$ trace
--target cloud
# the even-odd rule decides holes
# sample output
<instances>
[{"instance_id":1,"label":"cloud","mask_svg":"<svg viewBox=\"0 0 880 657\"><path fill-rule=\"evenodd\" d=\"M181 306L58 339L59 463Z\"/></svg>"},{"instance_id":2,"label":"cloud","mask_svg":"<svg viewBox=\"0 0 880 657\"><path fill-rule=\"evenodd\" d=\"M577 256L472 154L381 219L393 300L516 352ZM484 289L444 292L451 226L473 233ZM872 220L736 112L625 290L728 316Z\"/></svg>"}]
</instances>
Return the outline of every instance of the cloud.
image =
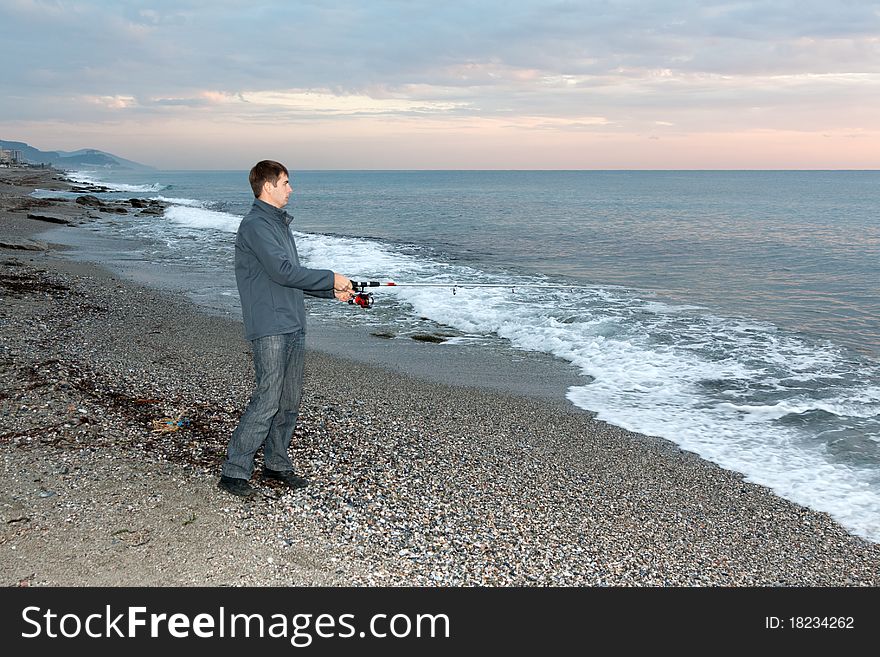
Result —
<instances>
[{"instance_id":1,"label":"cloud","mask_svg":"<svg viewBox=\"0 0 880 657\"><path fill-rule=\"evenodd\" d=\"M124 109L132 107L136 104L136 99L131 96L85 96L84 101L110 109Z\"/></svg>"},{"instance_id":2,"label":"cloud","mask_svg":"<svg viewBox=\"0 0 880 657\"><path fill-rule=\"evenodd\" d=\"M327 91L268 91L246 92L241 94L242 101L259 106L282 109L293 112L317 115L352 115L367 114L371 115L384 114L439 113L446 112L467 104L452 102L440 102L401 97L377 97L364 94L334 94Z\"/></svg>"}]
</instances>

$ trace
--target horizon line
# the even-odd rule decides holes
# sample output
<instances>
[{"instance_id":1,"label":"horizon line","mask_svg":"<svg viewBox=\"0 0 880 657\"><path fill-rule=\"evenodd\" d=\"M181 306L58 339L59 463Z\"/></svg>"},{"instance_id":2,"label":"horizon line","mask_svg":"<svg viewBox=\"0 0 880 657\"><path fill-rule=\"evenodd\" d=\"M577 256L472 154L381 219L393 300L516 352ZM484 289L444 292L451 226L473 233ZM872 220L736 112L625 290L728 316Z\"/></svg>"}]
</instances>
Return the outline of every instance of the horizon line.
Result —
<instances>
[{"instance_id":1,"label":"horizon line","mask_svg":"<svg viewBox=\"0 0 880 657\"><path fill-rule=\"evenodd\" d=\"M522 168L296 168L285 165L290 171L309 172L671 172L840 172L879 172L880 168L728 168L557 168L526 169ZM250 168L163 168L145 165L144 169L163 172L190 171L206 172L211 171L221 172L228 171L248 171ZM139 169L124 167L83 167L75 169L51 167L63 172L88 170L99 171L139 171Z\"/></svg>"}]
</instances>

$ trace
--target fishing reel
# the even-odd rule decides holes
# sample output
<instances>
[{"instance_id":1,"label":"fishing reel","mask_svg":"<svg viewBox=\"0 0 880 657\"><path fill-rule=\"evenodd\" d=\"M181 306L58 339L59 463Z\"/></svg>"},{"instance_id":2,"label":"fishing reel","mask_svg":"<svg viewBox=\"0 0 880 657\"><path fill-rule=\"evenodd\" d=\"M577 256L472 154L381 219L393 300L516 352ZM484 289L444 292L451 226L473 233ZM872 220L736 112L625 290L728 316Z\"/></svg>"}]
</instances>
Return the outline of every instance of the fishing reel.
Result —
<instances>
[{"instance_id":1,"label":"fishing reel","mask_svg":"<svg viewBox=\"0 0 880 657\"><path fill-rule=\"evenodd\" d=\"M374 301L373 294L365 291L365 287L369 286L367 282L354 282L353 280L352 285L355 295L347 301L351 305L357 305L365 309L373 308Z\"/></svg>"},{"instance_id":2,"label":"fishing reel","mask_svg":"<svg viewBox=\"0 0 880 657\"><path fill-rule=\"evenodd\" d=\"M372 307L374 303L374 299L372 293L368 293L362 291L355 294L352 298L348 300L348 304L357 305L365 309L368 309Z\"/></svg>"}]
</instances>

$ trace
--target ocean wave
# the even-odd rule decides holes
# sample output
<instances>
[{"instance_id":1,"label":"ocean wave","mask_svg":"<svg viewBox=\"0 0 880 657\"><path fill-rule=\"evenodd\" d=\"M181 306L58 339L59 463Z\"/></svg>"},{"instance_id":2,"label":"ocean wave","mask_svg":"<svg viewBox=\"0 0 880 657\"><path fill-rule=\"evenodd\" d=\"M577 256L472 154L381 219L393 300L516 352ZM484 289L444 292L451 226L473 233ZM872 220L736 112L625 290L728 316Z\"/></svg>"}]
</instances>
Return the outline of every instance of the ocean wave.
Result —
<instances>
[{"instance_id":1,"label":"ocean wave","mask_svg":"<svg viewBox=\"0 0 880 657\"><path fill-rule=\"evenodd\" d=\"M737 404L726 402L718 404L717 408L734 411L743 414L746 419L751 418L759 421L780 419L790 416L802 415L814 412L822 412L840 418L846 417L867 419L880 417L880 406L874 405L859 405L854 403L849 399L827 401L799 400L784 401L774 404Z\"/></svg>"},{"instance_id":2,"label":"ocean wave","mask_svg":"<svg viewBox=\"0 0 880 657\"><path fill-rule=\"evenodd\" d=\"M126 192L139 193L158 192L168 188L168 186L157 183L134 185L136 184L116 183L108 182L95 177L93 174L84 172L73 172L66 174L66 178L72 182L82 184L94 185L103 187L112 192Z\"/></svg>"},{"instance_id":3,"label":"ocean wave","mask_svg":"<svg viewBox=\"0 0 880 657\"><path fill-rule=\"evenodd\" d=\"M185 198L167 197L159 195L160 196L151 197L151 200L155 200L175 205L180 205L192 207L204 207L204 202L194 199Z\"/></svg>"},{"instance_id":4,"label":"ocean wave","mask_svg":"<svg viewBox=\"0 0 880 657\"><path fill-rule=\"evenodd\" d=\"M212 229L224 232L235 232L241 221L241 217L227 213L210 210L199 207L183 205L172 205L165 210L164 216L169 220L181 226L198 229Z\"/></svg>"}]
</instances>

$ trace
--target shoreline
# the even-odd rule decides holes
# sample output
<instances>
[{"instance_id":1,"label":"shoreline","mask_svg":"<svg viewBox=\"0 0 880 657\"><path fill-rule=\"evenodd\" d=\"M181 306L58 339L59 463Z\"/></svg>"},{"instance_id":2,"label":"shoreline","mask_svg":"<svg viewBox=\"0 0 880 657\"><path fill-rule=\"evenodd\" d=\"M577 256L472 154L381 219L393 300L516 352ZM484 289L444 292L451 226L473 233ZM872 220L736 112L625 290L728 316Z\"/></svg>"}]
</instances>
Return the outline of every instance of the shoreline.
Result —
<instances>
[{"instance_id":1,"label":"shoreline","mask_svg":"<svg viewBox=\"0 0 880 657\"><path fill-rule=\"evenodd\" d=\"M463 344L437 346L407 337L374 332L363 327L346 326L330 319L312 314L309 318L306 340L307 348L361 363L435 382L493 390L538 398L572 407L575 412L591 412L574 406L566 400L566 392L571 386L584 385L586 379L572 363L545 353L529 351L513 351L504 356L488 351L483 347ZM240 310L224 308L214 301L206 303L195 298L178 284L182 277L191 276L191 272L171 268L158 270L144 261L117 258L120 249L125 247L123 240L104 236L94 231L71 231L68 226L48 226L36 235L41 241L55 243L70 259L83 263L102 262L102 267L116 276L175 297L184 297L206 313L235 321L239 320ZM326 302L306 298L307 312L312 304L322 305ZM381 390L369 387L362 394L381 394ZM432 336L436 328L425 327L425 331ZM353 308L351 312L364 312Z\"/></svg>"},{"instance_id":2,"label":"shoreline","mask_svg":"<svg viewBox=\"0 0 880 657\"><path fill-rule=\"evenodd\" d=\"M238 321L208 314L181 297L126 281L96 266L66 259L49 243L42 250L0 249L4 304L0 325L3 389L0 440L5 486L1 498L0 580L4 585L65 586L269 585L434 586L878 586L880 546L850 534L825 514L803 508L667 442L609 426L564 401L478 386L432 381L410 370L340 357L318 345L309 351L303 413L292 447L294 462L313 483L303 492L286 493L254 476L262 498L246 504L216 489L223 449L251 390L250 354ZM15 209L30 191L28 183L0 185L0 241L28 240L50 226ZM184 415L191 423L177 432L153 433L152 420ZM43 209L79 222L88 215L71 200ZM385 391L381 398L361 394L370 388Z\"/></svg>"}]
</instances>

